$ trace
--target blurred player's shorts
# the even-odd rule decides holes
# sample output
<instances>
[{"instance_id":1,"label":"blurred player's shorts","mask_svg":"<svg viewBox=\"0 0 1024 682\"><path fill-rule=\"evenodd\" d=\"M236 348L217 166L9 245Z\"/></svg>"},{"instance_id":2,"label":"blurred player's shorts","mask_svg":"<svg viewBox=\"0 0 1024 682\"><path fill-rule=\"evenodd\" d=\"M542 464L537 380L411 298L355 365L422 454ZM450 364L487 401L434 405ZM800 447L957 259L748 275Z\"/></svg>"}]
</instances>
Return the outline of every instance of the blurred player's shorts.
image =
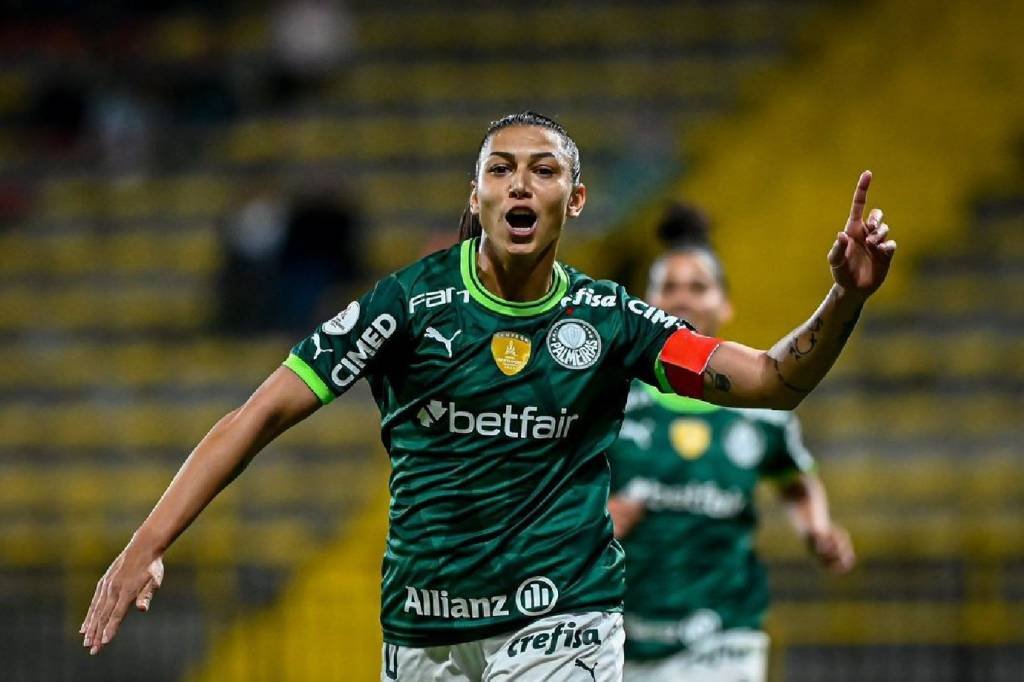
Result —
<instances>
[{"instance_id":1,"label":"blurred player's shorts","mask_svg":"<svg viewBox=\"0 0 1024 682\"><path fill-rule=\"evenodd\" d=\"M697 641L687 650L658 661L626 662L623 682L764 682L767 670L767 658L770 640L764 632L747 629L733 629L715 633Z\"/></svg>"}]
</instances>

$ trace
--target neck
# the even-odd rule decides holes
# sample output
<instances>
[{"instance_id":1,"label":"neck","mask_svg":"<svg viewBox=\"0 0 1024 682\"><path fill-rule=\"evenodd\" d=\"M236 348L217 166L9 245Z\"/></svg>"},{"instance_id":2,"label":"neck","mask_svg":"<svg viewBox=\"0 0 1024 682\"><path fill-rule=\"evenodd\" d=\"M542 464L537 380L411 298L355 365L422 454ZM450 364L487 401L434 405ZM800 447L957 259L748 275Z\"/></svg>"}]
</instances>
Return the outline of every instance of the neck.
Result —
<instances>
[{"instance_id":1,"label":"neck","mask_svg":"<svg viewBox=\"0 0 1024 682\"><path fill-rule=\"evenodd\" d=\"M493 240L488 240L485 233L481 238L480 250L477 255L477 273L481 283L493 294L507 301L532 301L542 298L549 290L552 284L557 241L554 241L537 254L521 255L514 255L496 248Z\"/></svg>"}]
</instances>

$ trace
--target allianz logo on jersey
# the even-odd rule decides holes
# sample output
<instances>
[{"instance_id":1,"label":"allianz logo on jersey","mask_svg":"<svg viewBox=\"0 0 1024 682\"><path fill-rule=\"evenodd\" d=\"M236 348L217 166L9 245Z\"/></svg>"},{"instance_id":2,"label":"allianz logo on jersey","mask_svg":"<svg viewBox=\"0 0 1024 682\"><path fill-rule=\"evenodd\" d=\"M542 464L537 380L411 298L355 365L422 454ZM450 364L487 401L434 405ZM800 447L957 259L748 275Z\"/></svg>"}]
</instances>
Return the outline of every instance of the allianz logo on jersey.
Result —
<instances>
[{"instance_id":1,"label":"allianz logo on jersey","mask_svg":"<svg viewBox=\"0 0 1024 682\"><path fill-rule=\"evenodd\" d=\"M444 402L432 400L417 413L417 418L422 426L429 428L438 425L446 425L449 433L458 434L474 434L487 437L502 436L513 439L532 439L536 440L559 439L567 437L575 421L579 419L578 414L569 414L566 408L561 408L558 415L540 415L536 406L527 406L519 408L506 404L503 412L486 412L474 413L467 410L459 410L453 401Z\"/></svg>"},{"instance_id":2,"label":"allianz logo on jersey","mask_svg":"<svg viewBox=\"0 0 1024 682\"><path fill-rule=\"evenodd\" d=\"M724 490L712 481L693 481L681 486L666 484L656 480L639 477L631 480L622 493L628 498L643 503L650 511L664 511L687 512L715 518L733 518L742 511L745 505L743 492L735 489Z\"/></svg>"},{"instance_id":3,"label":"allianz logo on jersey","mask_svg":"<svg viewBox=\"0 0 1024 682\"><path fill-rule=\"evenodd\" d=\"M406 586L406 598L403 611L425 617L452 619L478 619L510 616L508 605L509 600L506 594L481 597L459 597L450 595L449 591L444 589L431 589ZM554 583L545 576L534 576L522 582L516 590L514 604L520 613L530 616L542 615L552 610L558 601L559 592Z\"/></svg>"}]
</instances>

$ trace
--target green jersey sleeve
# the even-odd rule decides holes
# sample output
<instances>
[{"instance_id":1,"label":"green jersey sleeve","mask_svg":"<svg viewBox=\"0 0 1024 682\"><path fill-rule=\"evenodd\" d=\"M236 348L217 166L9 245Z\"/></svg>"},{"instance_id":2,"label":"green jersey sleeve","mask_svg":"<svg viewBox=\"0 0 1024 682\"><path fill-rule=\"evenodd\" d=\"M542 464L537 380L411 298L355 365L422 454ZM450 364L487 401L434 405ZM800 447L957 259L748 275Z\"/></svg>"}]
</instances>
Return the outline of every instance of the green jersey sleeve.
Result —
<instances>
[{"instance_id":1,"label":"green jersey sleeve","mask_svg":"<svg viewBox=\"0 0 1024 682\"><path fill-rule=\"evenodd\" d=\"M660 353L669 337L676 331L683 328L694 329L687 322L676 317L629 294L624 287L618 286L618 297L623 319L622 331L624 348L623 363L629 377L657 387L662 383L656 373L656 365Z\"/></svg>"},{"instance_id":2,"label":"green jersey sleeve","mask_svg":"<svg viewBox=\"0 0 1024 682\"><path fill-rule=\"evenodd\" d=\"M761 476L777 479L784 479L795 474L812 472L815 468L815 460L803 442L799 420L793 412L775 412L770 423L772 432L771 445L760 466Z\"/></svg>"},{"instance_id":3,"label":"green jersey sleeve","mask_svg":"<svg viewBox=\"0 0 1024 682\"><path fill-rule=\"evenodd\" d=\"M402 344L407 322L407 302L405 292L393 274L378 282L370 291L315 329L312 334L294 346L284 364L301 378L325 405L342 394L359 378L373 377Z\"/></svg>"}]
</instances>

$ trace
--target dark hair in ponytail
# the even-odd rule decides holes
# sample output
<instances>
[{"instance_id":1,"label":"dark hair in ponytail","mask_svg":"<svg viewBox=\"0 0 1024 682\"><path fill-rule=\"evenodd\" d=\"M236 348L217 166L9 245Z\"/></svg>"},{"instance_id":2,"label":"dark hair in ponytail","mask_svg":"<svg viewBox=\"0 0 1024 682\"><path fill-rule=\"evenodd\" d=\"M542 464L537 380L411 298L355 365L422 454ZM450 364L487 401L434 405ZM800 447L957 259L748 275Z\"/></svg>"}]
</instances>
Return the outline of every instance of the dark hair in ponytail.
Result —
<instances>
[{"instance_id":1,"label":"dark hair in ponytail","mask_svg":"<svg viewBox=\"0 0 1024 682\"><path fill-rule=\"evenodd\" d=\"M482 226L479 220L479 216L472 213L467 202L460 221L459 234L459 240L460 242L480 236L482 233Z\"/></svg>"},{"instance_id":2,"label":"dark hair in ponytail","mask_svg":"<svg viewBox=\"0 0 1024 682\"><path fill-rule=\"evenodd\" d=\"M665 258L674 254L687 253L700 253L706 256L712 264L712 273L716 281L723 291L728 292L728 283L721 263L710 241L710 221L704 212L692 205L680 202L672 202L667 207L657 229L657 235L667 251L651 266L652 276L656 268Z\"/></svg>"},{"instance_id":3,"label":"dark hair in ponytail","mask_svg":"<svg viewBox=\"0 0 1024 682\"><path fill-rule=\"evenodd\" d=\"M559 137L564 149L570 159L570 167L573 184L578 185L581 180L581 168L579 152L576 143L563 126L553 119L536 112L528 110L520 113L511 114L491 122L478 148L474 169L474 178L479 175L480 153L487 142L496 132L502 129L515 126L535 126L554 131ZM461 218L459 232L459 242L482 235L482 226L477 215L473 214L467 204Z\"/></svg>"}]
</instances>

